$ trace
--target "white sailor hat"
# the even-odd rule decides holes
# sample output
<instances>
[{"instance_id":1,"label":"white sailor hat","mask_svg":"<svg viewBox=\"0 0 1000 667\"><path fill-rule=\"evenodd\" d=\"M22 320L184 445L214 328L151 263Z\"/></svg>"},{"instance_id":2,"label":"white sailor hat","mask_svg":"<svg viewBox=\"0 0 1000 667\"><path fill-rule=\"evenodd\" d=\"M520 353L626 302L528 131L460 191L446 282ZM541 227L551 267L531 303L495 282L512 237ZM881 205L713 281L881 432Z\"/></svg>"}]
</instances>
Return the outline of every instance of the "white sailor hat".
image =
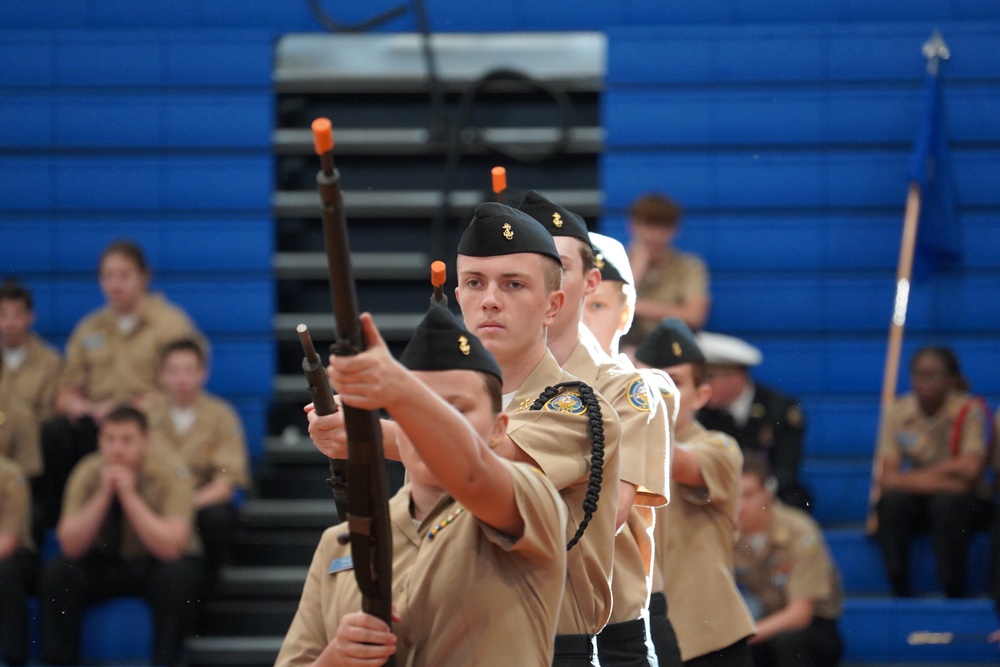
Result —
<instances>
[{"instance_id":1,"label":"white sailor hat","mask_svg":"<svg viewBox=\"0 0 1000 667\"><path fill-rule=\"evenodd\" d=\"M712 332L700 331L695 336L696 342L702 351L708 364L750 367L759 365L762 360L762 353L759 349L743 340L736 337Z\"/></svg>"},{"instance_id":2,"label":"white sailor hat","mask_svg":"<svg viewBox=\"0 0 1000 667\"><path fill-rule=\"evenodd\" d=\"M602 275L602 279L609 280L618 280L628 285L634 285L634 280L627 253L624 247L617 239L594 232L589 232L590 240L595 252L595 260Z\"/></svg>"}]
</instances>

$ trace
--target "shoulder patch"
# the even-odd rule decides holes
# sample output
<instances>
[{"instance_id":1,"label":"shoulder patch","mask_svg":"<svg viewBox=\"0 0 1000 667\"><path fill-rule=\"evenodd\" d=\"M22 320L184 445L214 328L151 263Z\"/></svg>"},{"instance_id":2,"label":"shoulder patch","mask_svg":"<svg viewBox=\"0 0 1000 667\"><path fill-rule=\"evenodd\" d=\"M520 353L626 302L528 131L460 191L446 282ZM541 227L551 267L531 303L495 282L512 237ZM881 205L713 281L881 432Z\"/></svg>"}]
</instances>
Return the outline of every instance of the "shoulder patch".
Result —
<instances>
[{"instance_id":1,"label":"shoulder patch","mask_svg":"<svg viewBox=\"0 0 1000 667\"><path fill-rule=\"evenodd\" d=\"M353 569L353 562L351 554L342 557L333 559L330 563L328 570L328 574L334 574L348 570Z\"/></svg>"},{"instance_id":2,"label":"shoulder patch","mask_svg":"<svg viewBox=\"0 0 1000 667\"><path fill-rule=\"evenodd\" d=\"M638 411L643 412L650 412L650 406L649 391L646 384L642 378L636 378L628 385L627 392L627 398L630 405Z\"/></svg>"},{"instance_id":3,"label":"shoulder patch","mask_svg":"<svg viewBox=\"0 0 1000 667\"><path fill-rule=\"evenodd\" d=\"M580 396L577 392L569 391L571 392L565 392L551 399L544 404L543 410L572 414L584 414L587 410Z\"/></svg>"}]
</instances>

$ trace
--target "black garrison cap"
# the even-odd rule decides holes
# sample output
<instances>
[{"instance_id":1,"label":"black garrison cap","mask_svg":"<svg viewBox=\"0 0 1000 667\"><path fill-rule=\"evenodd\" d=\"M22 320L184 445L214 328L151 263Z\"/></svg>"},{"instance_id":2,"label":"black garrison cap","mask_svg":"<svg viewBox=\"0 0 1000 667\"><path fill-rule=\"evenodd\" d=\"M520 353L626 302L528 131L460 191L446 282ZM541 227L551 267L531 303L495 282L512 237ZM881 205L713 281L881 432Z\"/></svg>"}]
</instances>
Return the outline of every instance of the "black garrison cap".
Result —
<instances>
[{"instance_id":1,"label":"black garrison cap","mask_svg":"<svg viewBox=\"0 0 1000 667\"><path fill-rule=\"evenodd\" d=\"M471 370L492 374L502 382L501 370L493 355L486 349L478 338L466 330L463 325L454 314L444 306L432 305L418 326L399 359L402 364L411 370L418 371Z\"/></svg>"},{"instance_id":2,"label":"black garrison cap","mask_svg":"<svg viewBox=\"0 0 1000 667\"><path fill-rule=\"evenodd\" d=\"M526 213L541 223L552 236L564 236L576 238L590 247L591 243L586 224L582 217L551 201L536 191L530 189L524 196L518 206L519 210Z\"/></svg>"},{"instance_id":3,"label":"black garrison cap","mask_svg":"<svg viewBox=\"0 0 1000 667\"><path fill-rule=\"evenodd\" d=\"M463 233L458 245L458 254L479 257L486 257L522 253L534 253L553 258L561 265L561 260L557 249L551 236L540 223L525 213L505 205L493 202L483 202L477 207L473 219Z\"/></svg>"},{"instance_id":4,"label":"black garrison cap","mask_svg":"<svg viewBox=\"0 0 1000 667\"><path fill-rule=\"evenodd\" d=\"M705 357L695 341L693 333L683 321L675 317L663 319L652 332L640 343L635 352L636 359L651 367L658 368L667 368L678 365L705 361Z\"/></svg>"},{"instance_id":5,"label":"black garrison cap","mask_svg":"<svg viewBox=\"0 0 1000 667\"><path fill-rule=\"evenodd\" d=\"M621 243L615 239L591 231L589 235L594 250L595 264L600 271L602 280L622 282L629 285L633 285L633 278L627 254Z\"/></svg>"}]
</instances>

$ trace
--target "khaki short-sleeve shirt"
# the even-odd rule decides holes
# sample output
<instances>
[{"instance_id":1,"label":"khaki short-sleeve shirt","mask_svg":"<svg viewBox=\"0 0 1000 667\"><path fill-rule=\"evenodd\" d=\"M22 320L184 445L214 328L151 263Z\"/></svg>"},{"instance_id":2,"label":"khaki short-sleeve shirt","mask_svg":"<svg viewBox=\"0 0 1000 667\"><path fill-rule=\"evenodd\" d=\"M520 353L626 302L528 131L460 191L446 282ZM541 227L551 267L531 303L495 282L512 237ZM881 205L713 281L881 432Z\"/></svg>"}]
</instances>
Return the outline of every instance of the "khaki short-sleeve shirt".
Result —
<instances>
[{"instance_id":1,"label":"khaki short-sleeve shirt","mask_svg":"<svg viewBox=\"0 0 1000 667\"><path fill-rule=\"evenodd\" d=\"M508 433L512 440L536 462L560 493L569 510L568 542L584 517L583 505L589 481L592 444L588 429L588 414L578 394L571 389L553 398L539 411L528 410L546 387L579 380L561 369L549 351L517 391L506 410L509 415ZM619 476L620 426L619 418L606 399L595 390L603 415L605 452L602 484L598 506L582 538L567 554L568 569L566 594L560 614L558 634L596 634L609 620L612 604L611 582L614 557L614 543Z\"/></svg>"},{"instance_id":2,"label":"khaki short-sleeve shirt","mask_svg":"<svg viewBox=\"0 0 1000 667\"><path fill-rule=\"evenodd\" d=\"M752 538L740 534L735 549L735 568L737 581L743 590L751 608L758 619L781 610L792 600L809 599L815 603L814 616L833 620L841 615L843 594L839 573L831 558L819 527L807 513L774 500L772 505L771 524L765 534L766 540L756 549Z\"/></svg>"},{"instance_id":3,"label":"khaki short-sleeve shirt","mask_svg":"<svg viewBox=\"0 0 1000 667\"><path fill-rule=\"evenodd\" d=\"M230 482L234 488L247 488L249 480L246 445L241 422L236 412L227 402L209 393L201 393L194 406L195 418L190 427L182 433L178 433L170 414L169 405L166 400L160 400L150 410L148 416L154 443L171 451L184 460L192 474L195 488L200 488L219 476Z\"/></svg>"},{"instance_id":4,"label":"khaki short-sleeve shirt","mask_svg":"<svg viewBox=\"0 0 1000 667\"><path fill-rule=\"evenodd\" d=\"M136 479L136 488L149 507L159 516L181 518L192 526L191 535L184 551L185 556L200 554L200 545L194 528L193 488L190 474L183 462L168 454L151 450ZM67 482L62 511L64 516L76 513L97 490L104 465L100 452L95 452L83 458L73 470ZM111 543L113 531L109 521L104 522L93 544L92 551L120 557L125 560L133 560L152 556L140 539L136 530L123 515L119 549L116 553Z\"/></svg>"},{"instance_id":5,"label":"khaki short-sleeve shirt","mask_svg":"<svg viewBox=\"0 0 1000 667\"><path fill-rule=\"evenodd\" d=\"M580 341L576 346L563 366L564 370L590 384L611 402L621 421L620 478L638 487L634 505L657 507L665 505L669 496L669 421L665 404L659 392L649 390L644 376L630 366L625 366ZM616 534L612 584L613 606L609 623L618 623L637 619L648 606L651 562L642 555L652 551L651 534L643 528L644 522L632 509L627 527Z\"/></svg>"},{"instance_id":6,"label":"khaki short-sleeve shirt","mask_svg":"<svg viewBox=\"0 0 1000 667\"><path fill-rule=\"evenodd\" d=\"M393 541L393 601L402 620L393 626L397 641L396 664L402 667L447 667L524 665L541 667L551 664L556 623L565 580L565 541L567 512L557 492L539 471L525 464L505 462L513 480L516 501L525 525L525 533L515 541L486 526L446 495L425 519L417 523L410 514L410 486L404 486L390 501ZM353 572L349 546L338 544L337 536L346 531L346 523L326 531L315 554L297 611L278 656L276 667L310 665L334 637L343 615L361 610L361 597Z\"/></svg>"},{"instance_id":7,"label":"khaki short-sleeve shirt","mask_svg":"<svg viewBox=\"0 0 1000 667\"><path fill-rule=\"evenodd\" d=\"M686 661L725 647L756 632L753 620L735 584L733 551L737 527L736 521L743 456L735 441L722 433L707 431L695 421L685 432L677 434L677 445L689 448L698 459L707 488L695 489L672 482L673 490L671 504L657 511L654 539L657 546L655 560L661 575L668 604L668 614L676 632L682 657Z\"/></svg>"},{"instance_id":8,"label":"khaki short-sleeve shirt","mask_svg":"<svg viewBox=\"0 0 1000 667\"><path fill-rule=\"evenodd\" d=\"M31 532L31 513L30 490L27 480L17 465L10 461L0 458L0 535L7 534L13 534L17 536L18 546L34 552L35 547Z\"/></svg>"},{"instance_id":9,"label":"khaki short-sleeve shirt","mask_svg":"<svg viewBox=\"0 0 1000 667\"><path fill-rule=\"evenodd\" d=\"M709 278L708 271L703 261L695 255L672 249L655 265L649 268L636 288L637 299L658 301L666 304L677 305L694 298L709 298ZM659 322L636 317L627 336L628 340L638 344Z\"/></svg>"},{"instance_id":10,"label":"khaki short-sleeve shirt","mask_svg":"<svg viewBox=\"0 0 1000 667\"><path fill-rule=\"evenodd\" d=\"M160 353L166 345L181 338L197 335L194 325L183 311L157 294L150 294L139 314L135 327L127 334L120 330L116 313L108 306L85 317L74 330L67 344L66 360L58 387L79 389L87 399L97 402L109 400L125 402L143 395L154 395L158 393L157 374Z\"/></svg>"},{"instance_id":11,"label":"khaki short-sleeve shirt","mask_svg":"<svg viewBox=\"0 0 1000 667\"><path fill-rule=\"evenodd\" d=\"M38 477L43 471L43 467L38 426L28 408L19 401L2 398L0 402L0 458L6 458L17 464L24 475L29 478Z\"/></svg>"},{"instance_id":12,"label":"khaki short-sleeve shirt","mask_svg":"<svg viewBox=\"0 0 1000 667\"><path fill-rule=\"evenodd\" d=\"M30 410L37 427L54 415L54 398L56 387L62 364L61 358L57 351L35 334L31 334L25 343L25 359L17 369L13 369L5 362L0 362L0 396L16 398Z\"/></svg>"}]
</instances>

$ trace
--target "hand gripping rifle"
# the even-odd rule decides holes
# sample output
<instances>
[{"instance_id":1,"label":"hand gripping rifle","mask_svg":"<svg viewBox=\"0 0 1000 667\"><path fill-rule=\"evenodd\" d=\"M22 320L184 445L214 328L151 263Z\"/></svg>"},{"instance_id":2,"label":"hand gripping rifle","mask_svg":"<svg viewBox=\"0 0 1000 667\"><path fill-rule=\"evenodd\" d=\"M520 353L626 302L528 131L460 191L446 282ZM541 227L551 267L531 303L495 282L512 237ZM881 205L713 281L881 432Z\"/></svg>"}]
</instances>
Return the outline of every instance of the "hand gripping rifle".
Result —
<instances>
[{"instance_id":1,"label":"hand gripping rifle","mask_svg":"<svg viewBox=\"0 0 1000 667\"><path fill-rule=\"evenodd\" d=\"M347 520L355 577L362 595L362 610L379 618L391 627L392 544L388 505L388 486L384 463L380 421L377 413L344 405L343 409L348 445L346 468L347 488ZM333 355L353 355L365 350L351 268L346 220L344 215L339 176L333 162L333 139L331 123L327 118L318 118L312 124L315 149L321 160L322 169L317 173L317 183L322 202L322 218L332 303L336 322L335 341L330 350ZM392 658L385 665L394 664Z\"/></svg>"}]
</instances>

